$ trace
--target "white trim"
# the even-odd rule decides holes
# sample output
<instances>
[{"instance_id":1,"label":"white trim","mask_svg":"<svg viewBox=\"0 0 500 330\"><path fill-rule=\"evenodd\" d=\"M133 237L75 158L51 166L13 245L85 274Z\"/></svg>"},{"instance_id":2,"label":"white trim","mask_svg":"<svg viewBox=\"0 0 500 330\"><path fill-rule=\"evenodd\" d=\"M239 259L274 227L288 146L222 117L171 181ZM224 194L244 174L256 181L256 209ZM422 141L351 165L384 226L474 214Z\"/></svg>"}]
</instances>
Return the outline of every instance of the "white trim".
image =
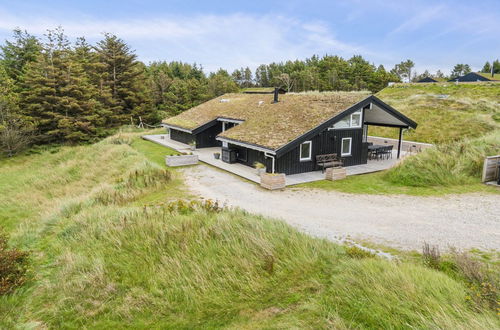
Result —
<instances>
[{"instance_id":1,"label":"white trim","mask_svg":"<svg viewBox=\"0 0 500 330\"><path fill-rule=\"evenodd\" d=\"M170 129L172 129L185 132L192 134L192 131L187 129L182 128L175 126L167 124L162 124L166 127Z\"/></svg>"},{"instance_id":2,"label":"white trim","mask_svg":"<svg viewBox=\"0 0 500 330\"><path fill-rule=\"evenodd\" d=\"M312 141L304 141L304 142L300 144L299 155L299 160L302 161L310 161L312 158ZM304 145L305 144L309 144L309 153L308 157L302 158L302 145Z\"/></svg>"},{"instance_id":3,"label":"white trim","mask_svg":"<svg viewBox=\"0 0 500 330\"><path fill-rule=\"evenodd\" d=\"M265 152L263 153L268 153L274 155L276 154L276 151L269 149L241 142L229 139L225 139L224 137L216 137L216 140L224 142L228 142L228 143L241 146L258 151Z\"/></svg>"},{"instance_id":4,"label":"white trim","mask_svg":"<svg viewBox=\"0 0 500 330\"><path fill-rule=\"evenodd\" d=\"M222 117L218 117L217 120L218 121L231 123L240 124L244 122L244 120L233 119Z\"/></svg>"},{"instance_id":5,"label":"white trim","mask_svg":"<svg viewBox=\"0 0 500 330\"><path fill-rule=\"evenodd\" d=\"M342 138L341 143L341 156L351 156L352 148L352 137L347 137L349 138ZM349 149L348 153L344 152L343 153L344 140L349 140Z\"/></svg>"},{"instance_id":6,"label":"white trim","mask_svg":"<svg viewBox=\"0 0 500 330\"><path fill-rule=\"evenodd\" d=\"M363 109L362 109L354 112L341 118L341 119L334 123L329 127L328 126L328 130L339 130L346 129L361 128L363 125ZM335 128L334 126L342 120L344 120L347 116L349 119L349 126L347 127L341 127ZM357 115L358 113L360 116L360 118L359 125L355 126L353 126L353 118L352 120L353 115Z\"/></svg>"},{"instance_id":7,"label":"white trim","mask_svg":"<svg viewBox=\"0 0 500 330\"><path fill-rule=\"evenodd\" d=\"M356 112L355 112L350 115L350 128L361 128L363 124L363 111L361 110ZM353 115L357 115L358 113L360 117L359 120L359 125L357 126L353 126Z\"/></svg>"}]
</instances>

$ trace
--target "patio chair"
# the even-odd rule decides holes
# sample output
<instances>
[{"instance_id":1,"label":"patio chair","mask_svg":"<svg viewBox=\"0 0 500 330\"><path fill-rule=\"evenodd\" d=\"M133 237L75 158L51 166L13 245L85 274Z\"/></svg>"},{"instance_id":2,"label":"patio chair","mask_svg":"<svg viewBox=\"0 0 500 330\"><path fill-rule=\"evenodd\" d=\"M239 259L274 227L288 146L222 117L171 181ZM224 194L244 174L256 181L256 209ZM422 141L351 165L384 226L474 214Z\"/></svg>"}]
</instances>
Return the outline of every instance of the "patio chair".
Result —
<instances>
[{"instance_id":1,"label":"patio chair","mask_svg":"<svg viewBox=\"0 0 500 330\"><path fill-rule=\"evenodd\" d=\"M392 154L393 146L391 145L384 147L382 151L381 150L382 155L380 155L386 159L392 158Z\"/></svg>"}]
</instances>

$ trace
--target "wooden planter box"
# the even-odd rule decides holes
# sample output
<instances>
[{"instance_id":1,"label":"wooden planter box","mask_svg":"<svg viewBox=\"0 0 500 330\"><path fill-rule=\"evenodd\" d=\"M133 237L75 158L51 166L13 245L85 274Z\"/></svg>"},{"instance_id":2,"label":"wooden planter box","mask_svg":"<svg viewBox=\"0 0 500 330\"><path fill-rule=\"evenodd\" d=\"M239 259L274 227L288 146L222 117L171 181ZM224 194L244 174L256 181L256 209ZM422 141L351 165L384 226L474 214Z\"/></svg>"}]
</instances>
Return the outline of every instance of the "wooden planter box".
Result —
<instances>
[{"instance_id":1,"label":"wooden planter box","mask_svg":"<svg viewBox=\"0 0 500 330\"><path fill-rule=\"evenodd\" d=\"M166 156L166 165L170 167L185 166L190 165L194 165L198 163L198 155L175 155L173 156Z\"/></svg>"},{"instance_id":2,"label":"wooden planter box","mask_svg":"<svg viewBox=\"0 0 500 330\"><path fill-rule=\"evenodd\" d=\"M285 174L278 174L262 173L260 177L260 185L264 188L271 190L283 189L286 185L286 178Z\"/></svg>"},{"instance_id":3,"label":"wooden planter box","mask_svg":"<svg viewBox=\"0 0 500 330\"><path fill-rule=\"evenodd\" d=\"M325 172L325 179L328 180L332 181L339 180L346 178L347 174L346 173L346 169L343 167L337 167L333 168L327 168Z\"/></svg>"}]
</instances>

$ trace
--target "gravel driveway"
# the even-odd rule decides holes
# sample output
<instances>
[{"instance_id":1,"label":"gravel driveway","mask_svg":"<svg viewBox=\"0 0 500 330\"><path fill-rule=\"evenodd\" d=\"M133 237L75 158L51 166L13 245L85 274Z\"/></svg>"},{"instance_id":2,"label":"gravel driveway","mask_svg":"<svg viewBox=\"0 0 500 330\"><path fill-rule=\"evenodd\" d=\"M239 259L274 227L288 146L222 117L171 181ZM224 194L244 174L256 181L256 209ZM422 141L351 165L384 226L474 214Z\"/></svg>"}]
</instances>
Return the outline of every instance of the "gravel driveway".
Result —
<instances>
[{"instance_id":1,"label":"gravel driveway","mask_svg":"<svg viewBox=\"0 0 500 330\"><path fill-rule=\"evenodd\" d=\"M451 195L444 197L418 197L403 195L361 195L319 190L289 189L282 191L267 191L252 183L247 182L231 174L203 165L185 168L185 181L192 192L202 197L226 202L230 206L239 207L253 213L280 219L301 230L310 234L335 240L341 240L347 238L367 240L396 248L421 250L423 242L438 245L443 249L452 246L463 249L475 248L500 250L500 199L499 195L481 194Z\"/></svg>"}]
</instances>

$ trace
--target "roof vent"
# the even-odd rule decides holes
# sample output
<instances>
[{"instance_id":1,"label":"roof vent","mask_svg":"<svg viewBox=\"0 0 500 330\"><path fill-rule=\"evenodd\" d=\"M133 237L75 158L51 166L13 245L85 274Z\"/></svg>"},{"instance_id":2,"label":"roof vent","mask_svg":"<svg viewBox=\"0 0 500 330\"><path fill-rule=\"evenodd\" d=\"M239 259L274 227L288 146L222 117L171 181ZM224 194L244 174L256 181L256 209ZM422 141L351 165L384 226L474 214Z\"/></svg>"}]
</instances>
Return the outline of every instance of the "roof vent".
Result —
<instances>
[{"instance_id":1,"label":"roof vent","mask_svg":"<svg viewBox=\"0 0 500 330\"><path fill-rule=\"evenodd\" d=\"M230 100L231 99L220 99L220 103L228 103Z\"/></svg>"}]
</instances>

